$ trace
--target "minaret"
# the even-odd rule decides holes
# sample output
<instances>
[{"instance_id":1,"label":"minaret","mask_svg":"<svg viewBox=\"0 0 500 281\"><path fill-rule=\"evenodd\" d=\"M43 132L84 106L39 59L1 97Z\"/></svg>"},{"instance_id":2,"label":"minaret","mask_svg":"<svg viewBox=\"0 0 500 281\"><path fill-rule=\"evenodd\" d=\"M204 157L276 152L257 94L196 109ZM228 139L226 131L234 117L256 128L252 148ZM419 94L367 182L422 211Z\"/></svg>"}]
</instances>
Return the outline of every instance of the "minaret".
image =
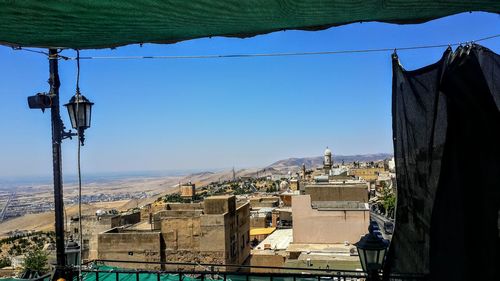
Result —
<instances>
[{"instance_id":1,"label":"minaret","mask_svg":"<svg viewBox=\"0 0 500 281\"><path fill-rule=\"evenodd\" d=\"M232 172L232 181L235 182L236 178L236 176L234 167L233 165Z\"/></svg>"},{"instance_id":2,"label":"minaret","mask_svg":"<svg viewBox=\"0 0 500 281\"><path fill-rule=\"evenodd\" d=\"M332 167L333 162L332 159L332 154L331 150L327 147L324 153L323 168L325 172L325 174L329 175L330 171Z\"/></svg>"}]
</instances>

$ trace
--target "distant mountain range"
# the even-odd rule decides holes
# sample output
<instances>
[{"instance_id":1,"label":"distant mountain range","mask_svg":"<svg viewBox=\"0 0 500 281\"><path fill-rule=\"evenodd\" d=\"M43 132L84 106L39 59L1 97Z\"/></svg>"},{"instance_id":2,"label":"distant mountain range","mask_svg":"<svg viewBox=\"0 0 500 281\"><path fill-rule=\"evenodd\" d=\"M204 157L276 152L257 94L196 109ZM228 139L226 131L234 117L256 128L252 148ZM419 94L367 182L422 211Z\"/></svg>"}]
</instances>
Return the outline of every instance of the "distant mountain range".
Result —
<instances>
[{"instance_id":1,"label":"distant mountain range","mask_svg":"<svg viewBox=\"0 0 500 281\"><path fill-rule=\"evenodd\" d=\"M303 163L308 169L319 166L323 165L323 156L318 156L316 157L294 158L290 158L277 161L266 167L267 169L285 170L283 169L295 170L301 167ZM365 162L378 161L393 157L393 155L388 153L378 153L376 154L348 155L333 155L334 163L341 163L343 160L345 163L358 162Z\"/></svg>"},{"instance_id":2,"label":"distant mountain range","mask_svg":"<svg viewBox=\"0 0 500 281\"><path fill-rule=\"evenodd\" d=\"M301 168L302 164L305 164L307 169L318 167L323 165L323 156L319 156L315 157L291 158L280 160L262 168L251 168L239 169L235 171L235 177L256 177L273 174L282 174L290 172L298 172ZM190 181L198 185L202 186L211 182L222 180L231 180L233 175L232 170L222 170L224 171L194 173L187 176L182 179L183 182ZM351 155L333 155L334 163L340 163L343 161L346 163L350 163L356 161L366 162L383 160L392 157L392 154L384 153L379 153L375 154Z\"/></svg>"}]
</instances>

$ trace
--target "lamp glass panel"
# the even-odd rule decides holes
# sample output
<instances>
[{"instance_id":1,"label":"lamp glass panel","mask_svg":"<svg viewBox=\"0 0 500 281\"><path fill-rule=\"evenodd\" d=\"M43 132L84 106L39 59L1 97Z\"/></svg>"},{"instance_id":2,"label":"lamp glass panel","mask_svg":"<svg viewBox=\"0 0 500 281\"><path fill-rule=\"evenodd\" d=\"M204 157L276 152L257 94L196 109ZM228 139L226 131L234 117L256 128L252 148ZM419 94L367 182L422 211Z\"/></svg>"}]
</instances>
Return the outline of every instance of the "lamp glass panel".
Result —
<instances>
[{"instance_id":1,"label":"lamp glass panel","mask_svg":"<svg viewBox=\"0 0 500 281\"><path fill-rule=\"evenodd\" d=\"M66 261L67 265L75 265L76 263L76 253L73 251L69 252L66 252Z\"/></svg>"},{"instance_id":2,"label":"lamp glass panel","mask_svg":"<svg viewBox=\"0 0 500 281\"><path fill-rule=\"evenodd\" d=\"M380 251L377 263L380 265L383 265L384 259L386 253L386 249L384 249L380 250Z\"/></svg>"},{"instance_id":3,"label":"lamp glass panel","mask_svg":"<svg viewBox=\"0 0 500 281\"><path fill-rule=\"evenodd\" d=\"M90 103L86 103L88 104L85 104L85 109L86 121L85 125L88 129L90 127L91 123L91 109L92 105Z\"/></svg>"},{"instance_id":4,"label":"lamp glass panel","mask_svg":"<svg viewBox=\"0 0 500 281\"><path fill-rule=\"evenodd\" d=\"M360 259L361 265L363 270L365 271L367 270L366 265L366 261L365 250L360 248L357 248L359 257Z\"/></svg>"},{"instance_id":5,"label":"lamp glass panel","mask_svg":"<svg viewBox=\"0 0 500 281\"><path fill-rule=\"evenodd\" d=\"M73 106L73 104L68 104L70 105L67 105L68 114L70 118L71 124L74 129L77 129L76 123L75 114Z\"/></svg>"},{"instance_id":6,"label":"lamp glass panel","mask_svg":"<svg viewBox=\"0 0 500 281\"><path fill-rule=\"evenodd\" d=\"M78 124L77 122L78 127L84 127L86 124L86 120L85 116L86 112L85 108L85 104L81 104L82 103L78 104L74 104L76 112L77 110L78 120Z\"/></svg>"},{"instance_id":7,"label":"lamp glass panel","mask_svg":"<svg viewBox=\"0 0 500 281\"><path fill-rule=\"evenodd\" d=\"M369 250L365 249L366 260L367 270L375 270L380 268L380 265L376 262L378 262L377 255L379 251L380 250Z\"/></svg>"}]
</instances>

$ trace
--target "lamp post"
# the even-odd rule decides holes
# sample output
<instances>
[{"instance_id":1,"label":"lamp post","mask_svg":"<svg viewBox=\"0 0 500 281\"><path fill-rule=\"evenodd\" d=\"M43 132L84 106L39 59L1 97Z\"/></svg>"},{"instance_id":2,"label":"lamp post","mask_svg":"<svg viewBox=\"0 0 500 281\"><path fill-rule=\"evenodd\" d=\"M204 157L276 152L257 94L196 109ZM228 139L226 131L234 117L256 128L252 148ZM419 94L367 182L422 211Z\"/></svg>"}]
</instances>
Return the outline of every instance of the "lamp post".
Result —
<instances>
[{"instance_id":1,"label":"lamp post","mask_svg":"<svg viewBox=\"0 0 500 281\"><path fill-rule=\"evenodd\" d=\"M61 278L68 280L66 271L67 259L65 254L64 231L63 181L62 178L62 165L61 144L63 139L70 138L77 135L81 136L79 141L83 142L83 131L90 126L91 107L94 105L77 92L67 105L69 113L69 105L78 104L78 110L70 115L73 127L78 130L78 134L66 131L60 116L59 90L60 82L58 72L58 54L56 49L49 49L49 78L48 82L50 87L49 93L40 93L34 96L28 97L28 104L31 109L51 109L52 139L53 173L54 191L55 226L56 240L56 257L57 263L53 279L57 280Z\"/></svg>"},{"instance_id":2,"label":"lamp post","mask_svg":"<svg viewBox=\"0 0 500 281\"><path fill-rule=\"evenodd\" d=\"M364 271L367 272L368 276L367 280L372 281L380 280L379 276L379 272L382 268L385 258L388 246L389 246L389 241L381 238L374 234L372 225L370 223L369 229L369 233L362 237L358 242L354 244L357 248L361 264Z\"/></svg>"},{"instance_id":3,"label":"lamp post","mask_svg":"<svg viewBox=\"0 0 500 281\"><path fill-rule=\"evenodd\" d=\"M57 281L57 278L64 277L64 268L66 263L64 249L64 221L63 190L61 160L62 162L61 149L61 145L64 127L60 116L59 105L59 92L60 82L58 72L57 50L53 49L49 49L49 81L50 89L49 96L51 101L50 106L51 112L52 134L53 175L54 189L55 222L56 242L56 257L57 263L54 277Z\"/></svg>"}]
</instances>

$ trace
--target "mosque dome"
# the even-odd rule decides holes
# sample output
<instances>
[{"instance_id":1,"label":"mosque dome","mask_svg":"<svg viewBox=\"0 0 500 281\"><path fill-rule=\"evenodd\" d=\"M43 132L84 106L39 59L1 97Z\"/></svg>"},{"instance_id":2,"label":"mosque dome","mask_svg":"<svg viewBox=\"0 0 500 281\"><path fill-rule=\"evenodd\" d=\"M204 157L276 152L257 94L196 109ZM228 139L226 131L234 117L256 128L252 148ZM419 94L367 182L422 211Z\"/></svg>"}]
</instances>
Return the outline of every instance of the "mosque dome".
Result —
<instances>
[{"instance_id":1,"label":"mosque dome","mask_svg":"<svg viewBox=\"0 0 500 281\"><path fill-rule=\"evenodd\" d=\"M332 154L331 150L327 147L324 153L325 156L331 156Z\"/></svg>"},{"instance_id":2,"label":"mosque dome","mask_svg":"<svg viewBox=\"0 0 500 281\"><path fill-rule=\"evenodd\" d=\"M288 189L289 185L287 181L284 180L280 182L280 186L279 184L281 190Z\"/></svg>"}]
</instances>

